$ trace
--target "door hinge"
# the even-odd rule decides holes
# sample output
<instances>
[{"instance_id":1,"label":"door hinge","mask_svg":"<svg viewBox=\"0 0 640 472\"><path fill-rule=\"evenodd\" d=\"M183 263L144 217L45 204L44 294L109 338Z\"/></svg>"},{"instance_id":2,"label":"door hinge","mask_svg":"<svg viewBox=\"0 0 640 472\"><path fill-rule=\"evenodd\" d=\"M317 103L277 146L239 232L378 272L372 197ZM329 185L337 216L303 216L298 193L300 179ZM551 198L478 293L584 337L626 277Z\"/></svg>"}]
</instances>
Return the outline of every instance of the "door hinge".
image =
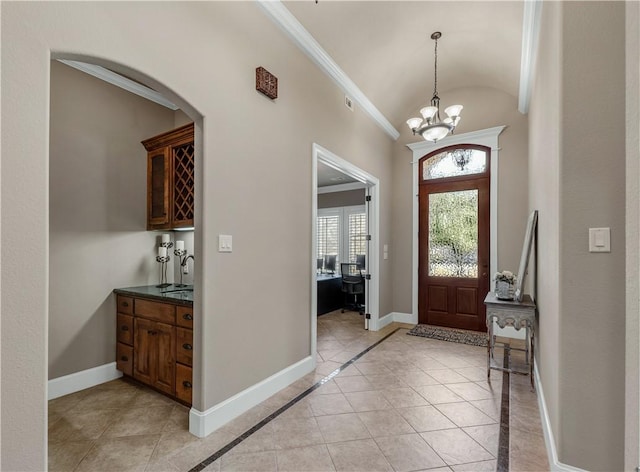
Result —
<instances>
[{"instance_id":1,"label":"door hinge","mask_svg":"<svg viewBox=\"0 0 640 472\"><path fill-rule=\"evenodd\" d=\"M366 274L365 273L364 278L367 280L371 280L371 274Z\"/></svg>"},{"instance_id":2,"label":"door hinge","mask_svg":"<svg viewBox=\"0 0 640 472\"><path fill-rule=\"evenodd\" d=\"M370 241L372 239L371 235L366 235L365 239L368 241Z\"/></svg>"},{"instance_id":3,"label":"door hinge","mask_svg":"<svg viewBox=\"0 0 640 472\"><path fill-rule=\"evenodd\" d=\"M371 200L371 196L369 195L368 195L365 197L365 201L368 202L372 201Z\"/></svg>"},{"instance_id":4,"label":"door hinge","mask_svg":"<svg viewBox=\"0 0 640 472\"><path fill-rule=\"evenodd\" d=\"M365 316L366 319L371 319L371 317L370 313L366 313Z\"/></svg>"}]
</instances>

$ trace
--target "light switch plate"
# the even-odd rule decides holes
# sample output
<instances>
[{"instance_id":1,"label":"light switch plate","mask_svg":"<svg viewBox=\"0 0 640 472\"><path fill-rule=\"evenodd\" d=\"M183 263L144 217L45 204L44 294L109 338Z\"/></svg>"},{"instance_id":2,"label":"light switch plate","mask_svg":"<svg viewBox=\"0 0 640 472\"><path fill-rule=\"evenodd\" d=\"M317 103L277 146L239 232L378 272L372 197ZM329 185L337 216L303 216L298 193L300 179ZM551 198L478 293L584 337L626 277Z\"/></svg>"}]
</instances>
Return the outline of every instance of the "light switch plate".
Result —
<instances>
[{"instance_id":1,"label":"light switch plate","mask_svg":"<svg viewBox=\"0 0 640 472\"><path fill-rule=\"evenodd\" d=\"M604 228L589 228L589 252L611 252L610 245L610 230L609 226Z\"/></svg>"},{"instance_id":2,"label":"light switch plate","mask_svg":"<svg viewBox=\"0 0 640 472\"><path fill-rule=\"evenodd\" d=\"M232 236L230 235L219 235L219 246L218 251L221 252L232 252Z\"/></svg>"}]
</instances>

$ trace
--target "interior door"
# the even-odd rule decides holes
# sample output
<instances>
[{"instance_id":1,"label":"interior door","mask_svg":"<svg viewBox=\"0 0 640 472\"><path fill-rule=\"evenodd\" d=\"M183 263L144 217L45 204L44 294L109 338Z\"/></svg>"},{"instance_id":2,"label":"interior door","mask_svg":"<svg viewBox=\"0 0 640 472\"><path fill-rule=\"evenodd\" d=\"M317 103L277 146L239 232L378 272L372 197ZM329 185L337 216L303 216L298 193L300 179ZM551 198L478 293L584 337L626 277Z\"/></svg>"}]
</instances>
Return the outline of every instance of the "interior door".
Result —
<instances>
[{"instance_id":1,"label":"interior door","mask_svg":"<svg viewBox=\"0 0 640 472\"><path fill-rule=\"evenodd\" d=\"M369 185L365 189L365 196L366 234L367 236L365 246L365 266L363 273L365 276L364 311L365 314L364 319L364 327L367 331L369 328L370 317L371 315L369 310L370 304L370 252L371 240L370 236L371 234L370 213L371 201L372 197Z\"/></svg>"},{"instance_id":2,"label":"interior door","mask_svg":"<svg viewBox=\"0 0 640 472\"><path fill-rule=\"evenodd\" d=\"M490 205L488 152L481 150L484 154L484 165L479 168L480 172L455 175L457 164L452 167L454 175L448 176L445 172L443 177L431 178L426 170L421 173L419 197L419 323L479 331L486 331L484 298L489 289L489 213ZM422 166L430 165L428 158L452 159L452 150L436 152L423 158ZM450 161L443 161L447 165L451 166Z\"/></svg>"}]
</instances>

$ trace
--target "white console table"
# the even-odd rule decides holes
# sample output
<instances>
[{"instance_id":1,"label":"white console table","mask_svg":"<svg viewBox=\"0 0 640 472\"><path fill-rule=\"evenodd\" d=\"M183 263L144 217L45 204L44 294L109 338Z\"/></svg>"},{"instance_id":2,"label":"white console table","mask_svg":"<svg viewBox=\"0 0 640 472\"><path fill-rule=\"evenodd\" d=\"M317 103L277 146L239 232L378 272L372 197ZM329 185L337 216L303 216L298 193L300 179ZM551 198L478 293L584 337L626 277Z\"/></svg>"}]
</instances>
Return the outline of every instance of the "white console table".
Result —
<instances>
[{"instance_id":1,"label":"white console table","mask_svg":"<svg viewBox=\"0 0 640 472\"><path fill-rule=\"evenodd\" d=\"M486 308L486 320L488 331L487 362L487 375L489 382L491 369L530 376L532 388L534 387L534 378L533 374L534 364L535 318L536 306L529 295L524 295L522 301L504 300L497 299L494 292L489 292L484 301ZM500 328L512 326L518 331L523 328L525 329L525 349L512 348L506 345L504 349L525 351L525 362L528 369L522 370L509 367L498 366L494 358L494 350L496 342L496 337L493 332L494 320Z\"/></svg>"}]
</instances>

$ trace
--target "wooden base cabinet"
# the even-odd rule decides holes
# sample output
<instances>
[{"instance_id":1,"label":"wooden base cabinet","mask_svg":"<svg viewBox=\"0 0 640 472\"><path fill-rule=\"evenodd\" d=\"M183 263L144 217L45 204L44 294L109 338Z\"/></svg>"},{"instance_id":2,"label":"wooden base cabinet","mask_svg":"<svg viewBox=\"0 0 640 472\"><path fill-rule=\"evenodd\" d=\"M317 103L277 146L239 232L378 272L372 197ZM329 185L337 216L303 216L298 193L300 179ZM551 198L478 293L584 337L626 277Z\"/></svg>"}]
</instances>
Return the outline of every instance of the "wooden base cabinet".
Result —
<instances>
[{"instance_id":1,"label":"wooden base cabinet","mask_svg":"<svg viewBox=\"0 0 640 472\"><path fill-rule=\"evenodd\" d=\"M127 375L190 406L192 397L192 379L193 333L192 329L193 313L192 308L138 298L127 298L118 295L118 310L125 306L132 307L129 314L117 312L117 368Z\"/></svg>"},{"instance_id":2,"label":"wooden base cabinet","mask_svg":"<svg viewBox=\"0 0 640 472\"><path fill-rule=\"evenodd\" d=\"M175 327L167 324L146 320L142 318L136 318L134 330L135 334L134 345L134 366L133 377L140 381L173 396L175 385Z\"/></svg>"}]
</instances>

